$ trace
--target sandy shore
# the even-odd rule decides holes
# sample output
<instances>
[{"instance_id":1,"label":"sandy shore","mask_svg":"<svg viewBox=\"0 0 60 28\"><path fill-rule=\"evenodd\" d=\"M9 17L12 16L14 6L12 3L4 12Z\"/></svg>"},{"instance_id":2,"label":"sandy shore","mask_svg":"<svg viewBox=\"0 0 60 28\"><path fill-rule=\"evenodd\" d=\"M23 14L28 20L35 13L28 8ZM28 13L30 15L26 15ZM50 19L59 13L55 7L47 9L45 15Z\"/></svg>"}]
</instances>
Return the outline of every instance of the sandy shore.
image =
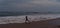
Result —
<instances>
[{"instance_id":1,"label":"sandy shore","mask_svg":"<svg viewBox=\"0 0 60 28\"><path fill-rule=\"evenodd\" d=\"M60 19L50 19L52 20L48 20L40 21L32 22L29 24L23 23L19 23L7 24L0 24L0 28L58 28L59 26L47 23L50 21L55 20L60 20Z\"/></svg>"}]
</instances>

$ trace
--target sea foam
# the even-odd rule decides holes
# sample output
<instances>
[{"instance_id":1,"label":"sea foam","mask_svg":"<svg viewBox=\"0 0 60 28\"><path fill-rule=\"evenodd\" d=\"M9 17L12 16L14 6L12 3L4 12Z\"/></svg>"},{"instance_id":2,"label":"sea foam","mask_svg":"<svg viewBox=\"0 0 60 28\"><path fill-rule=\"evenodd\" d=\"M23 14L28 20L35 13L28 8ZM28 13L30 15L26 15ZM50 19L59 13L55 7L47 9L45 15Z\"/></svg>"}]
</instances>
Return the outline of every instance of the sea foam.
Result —
<instances>
[{"instance_id":1,"label":"sea foam","mask_svg":"<svg viewBox=\"0 0 60 28\"><path fill-rule=\"evenodd\" d=\"M15 23L24 23L25 21L25 16L28 16L29 21L32 21L30 22L35 21L45 20L58 18L60 17L60 14L43 14L41 15L30 15L18 16L12 16L0 17L0 24L4 24Z\"/></svg>"}]
</instances>

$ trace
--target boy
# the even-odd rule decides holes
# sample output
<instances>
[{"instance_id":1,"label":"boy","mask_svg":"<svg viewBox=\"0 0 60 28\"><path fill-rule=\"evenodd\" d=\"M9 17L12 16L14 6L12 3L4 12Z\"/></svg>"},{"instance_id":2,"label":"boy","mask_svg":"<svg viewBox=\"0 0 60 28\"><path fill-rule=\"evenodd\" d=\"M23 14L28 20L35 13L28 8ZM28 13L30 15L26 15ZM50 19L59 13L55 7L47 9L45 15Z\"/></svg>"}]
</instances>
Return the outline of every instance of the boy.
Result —
<instances>
[{"instance_id":1,"label":"boy","mask_svg":"<svg viewBox=\"0 0 60 28\"><path fill-rule=\"evenodd\" d=\"M28 24L26 23L30 24L30 20L29 22L27 15L25 18L26 18L25 23Z\"/></svg>"}]
</instances>

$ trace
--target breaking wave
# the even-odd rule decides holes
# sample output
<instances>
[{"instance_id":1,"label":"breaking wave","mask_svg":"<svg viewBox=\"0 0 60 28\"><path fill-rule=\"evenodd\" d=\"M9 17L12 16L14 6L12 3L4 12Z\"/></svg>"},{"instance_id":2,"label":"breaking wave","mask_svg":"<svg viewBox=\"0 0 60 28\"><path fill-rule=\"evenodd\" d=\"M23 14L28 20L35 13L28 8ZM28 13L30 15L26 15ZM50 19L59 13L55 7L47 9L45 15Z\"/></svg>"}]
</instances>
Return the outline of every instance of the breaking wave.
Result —
<instances>
[{"instance_id":1,"label":"breaking wave","mask_svg":"<svg viewBox=\"0 0 60 28\"><path fill-rule=\"evenodd\" d=\"M24 16L10 16L0 17L0 24L4 24L15 23L24 23L25 21L25 17L26 15L22 15ZM42 14L40 15L28 15L27 14L28 18L31 22L34 21L46 20L51 19L59 18L60 16L60 14Z\"/></svg>"}]
</instances>

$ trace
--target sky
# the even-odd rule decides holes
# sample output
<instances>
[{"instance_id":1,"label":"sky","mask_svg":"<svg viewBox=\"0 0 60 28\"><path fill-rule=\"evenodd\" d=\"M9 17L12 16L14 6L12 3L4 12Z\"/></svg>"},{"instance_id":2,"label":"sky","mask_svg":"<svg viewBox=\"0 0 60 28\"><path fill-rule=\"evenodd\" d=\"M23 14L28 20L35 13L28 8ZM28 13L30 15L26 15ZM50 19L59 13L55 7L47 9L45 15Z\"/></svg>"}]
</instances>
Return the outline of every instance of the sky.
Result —
<instances>
[{"instance_id":1,"label":"sky","mask_svg":"<svg viewBox=\"0 0 60 28\"><path fill-rule=\"evenodd\" d=\"M60 12L60 0L0 0L0 11L7 11L16 12L21 11L24 12L22 11L27 12Z\"/></svg>"}]
</instances>

